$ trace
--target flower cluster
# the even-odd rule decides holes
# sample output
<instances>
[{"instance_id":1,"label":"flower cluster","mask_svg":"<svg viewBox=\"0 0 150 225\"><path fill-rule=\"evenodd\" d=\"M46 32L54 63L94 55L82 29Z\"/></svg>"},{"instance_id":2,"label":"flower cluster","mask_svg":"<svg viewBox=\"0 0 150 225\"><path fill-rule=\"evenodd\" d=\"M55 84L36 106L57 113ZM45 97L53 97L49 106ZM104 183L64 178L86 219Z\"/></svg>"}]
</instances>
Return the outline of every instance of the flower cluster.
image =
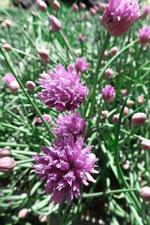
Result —
<instances>
[{"instance_id":1,"label":"flower cluster","mask_svg":"<svg viewBox=\"0 0 150 225\"><path fill-rule=\"evenodd\" d=\"M42 92L38 94L38 96L41 100L41 102L44 102L48 107L49 108L56 107L56 110L61 112L65 110L72 111L73 111L82 104L88 91L88 89L84 86L84 82L80 82L80 74L77 74L75 70L73 69L71 65L69 67L67 72L64 66L60 65L59 64L56 68L55 72L50 71L49 76L45 76L44 78L39 81L42 88L43 88Z\"/></svg>"},{"instance_id":2,"label":"flower cluster","mask_svg":"<svg viewBox=\"0 0 150 225\"><path fill-rule=\"evenodd\" d=\"M67 116L67 114L64 114L64 116L60 115L57 120L57 128L53 128L53 131L57 137L61 138L64 137L68 137L71 133L74 138L74 139L78 139L77 138L84 135L85 133L86 124L85 123L85 118L83 119L82 120L79 113L74 113L72 116L70 112Z\"/></svg>"},{"instance_id":3,"label":"flower cluster","mask_svg":"<svg viewBox=\"0 0 150 225\"><path fill-rule=\"evenodd\" d=\"M75 195L77 198L81 198L80 189L80 184L89 185L89 181L96 182L91 175L91 173L96 173L98 172L94 169L94 165L97 159L93 153L91 153L92 146L83 149L83 139L79 138L75 143L73 136L69 134L69 137L60 140L59 146L54 145L51 147L42 147L42 151L44 152L44 155L35 155L34 159L37 163L33 165L38 176L42 180L47 182L45 192L48 194L52 194L50 202L54 201L55 205L60 203L65 195L67 200L69 205L70 205L73 198Z\"/></svg>"},{"instance_id":4,"label":"flower cluster","mask_svg":"<svg viewBox=\"0 0 150 225\"><path fill-rule=\"evenodd\" d=\"M137 0L110 0L106 8L102 17L102 23L112 36L114 36L118 37L125 33L129 29L133 22L135 22L138 18L140 16L139 5Z\"/></svg>"}]
</instances>

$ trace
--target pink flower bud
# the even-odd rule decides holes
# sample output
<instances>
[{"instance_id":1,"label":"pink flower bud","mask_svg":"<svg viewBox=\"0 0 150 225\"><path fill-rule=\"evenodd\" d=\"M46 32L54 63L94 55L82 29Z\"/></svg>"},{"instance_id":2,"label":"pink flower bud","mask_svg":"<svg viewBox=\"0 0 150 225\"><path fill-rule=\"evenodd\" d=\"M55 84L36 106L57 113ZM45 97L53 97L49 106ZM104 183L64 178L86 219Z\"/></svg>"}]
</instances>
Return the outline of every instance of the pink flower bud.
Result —
<instances>
[{"instance_id":1,"label":"pink flower bud","mask_svg":"<svg viewBox=\"0 0 150 225\"><path fill-rule=\"evenodd\" d=\"M57 12L60 8L60 3L56 0L54 0L53 3L53 9Z\"/></svg>"},{"instance_id":2,"label":"pink flower bud","mask_svg":"<svg viewBox=\"0 0 150 225\"><path fill-rule=\"evenodd\" d=\"M130 163L127 159L126 164L125 162L122 166L122 168L126 170L130 168Z\"/></svg>"},{"instance_id":3,"label":"pink flower bud","mask_svg":"<svg viewBox=\"0 0 150 225\"><path fill-rule=\"evenodd\" d=\"M43 119L48 123L50 123L52 119L50 115L49 114L46 114L42 115ZM42 124L42 121L40 117L38 117L36 121L37 123Z\"/></svg>"},{"instance_id":4,"label":"pink flower bud","mask_svg":"<svg viewBox=\"0 0 150 225\"><path fill-rule=\"evenodd\" d=\"M23 27L26 31L27 28L27 25L25 24L24 23Z\"/></svg>"},{"instance_id":5,"label":"pink flower bud","mask_svg":"<svg viewBox=\"0 0 150 225\"><path fill-rule=\"evenodd\" d=\"M106 110L105 110L101 112L102 116L106 118L108 116L109 112Z\"/></svg>"},{"instance_id":6,"label":"pink flower bud","mask_svg":"<svg viewBox=\"0 0 150 225\"><path fill-rule=\"evenodd\" d=\"M105 71L105 77L108 78L113 75L113 70L109 68Z\"/></svg>"},{"instance_id":7,"label":"pink flower bud","mask_svg":"<svg viewBox=\"0 0 150 225\"><path fill-rule=\"evenodd\" d=\"M77 4L75 3L73 3L73 11L75 11L75 12L79 10L79 8Z\"/></svg>"},{"instance_id":8,"label":"pink flower bud","mask_svg":"<svg viewBox=\"0 0 150 225\"><path fill-rule=\"evenodd\" d=\"M109 103L113 101L115 97L115 92L114 87L110 85L106 85L102 90L102 96L105 101Z\"/></svg>"},{"instance_id":9,"label":"pink flower bud","mask_svg":"<svg viewBox=\"0 0 150 225\"><path fill-rule=\"evenodd\" d=\"M108 52L106 51L105 50L103 58L106 59L108 55Z\"/></svg>"},{"instance_id":10,"label":"pink flower bud","mask_svg":"<svg viewBox=\"0 0 150 225\"><path fill-rule=\"evenodd\" d=\"M127 104L126 102L127 107L132 107L134 105L134 101L132 100L127 100Z\"/></svg>"},{"instance_id":11,"label":"pink flower bud","mask_svg":"<svg viewBox=\"0 0 150 225\"><path fill-rule=\"evenodd\" d=\"M50 17L51 25L50 30L57 32L62 28L61 23L55 16L51 15Z\"/></svg>"},{"instance_id":12,"label":"pink flower bud","mask_svg":"<svg viewBox=\"0 0 150 225\"><path fill-rule=\"evenodd\" d=\"M117 47L113 47L112 49L111 47L110 54L112 56L113 56L117 54L118 52L118 48Z\"/></svg>"},{"instance_id":13,"label":"pink flower bud","mask_svg":"<svg viewBox=\"0 0 150 225\"><path fill-rule=\"evenodd\" d=\"M92 16L96 15L96 13L97 13L95 9L91 7L90 10L90 12Z\"/></svg>"},{"instance_id":14,"label":"pink flower bud","mask_svg":"<svg viewBox=\"0 0 150 225\"><path fill-rule=\"evenodd\" d=\"M136 113L132 116L131 120L131 124L136 126L140 126L144 125L147 118L146 114L144 113Z\"/></svg>"},{"instance_id":15,"label":"pink flower bud","mask_svg":"<svg viewBox=\"0 0 150 225\"><path fill-rule=\"evenodd\" d=\"M24 208L20 210L18 214L18 217L22 219L26 218L29 212L30 211L26 208Z\"/></svg>"},{"instance_id":16,"label":"pink flower bud","mask_svg":"<svg viewBox=\"0 0 150 225\"><path fill-rule=\"evenodd\" d=\"M97 13L99 11L99 7L96 5L93 6L93 7Z\"/></svg>"},{"instance_id":17,"label":"pink flower bud","mask_svg":"<svg viewBox=\"0 0 150 225\"><path fill-rule=\"evenodd\" d=\"M40 10L44 12L47 10L47 6L45 2L41 0L37 0L37 5Z\"/></svg>"},{"instance_id":18,"label":"pink flower bud","mask_svg":"<svg viewBox=\"0 0 150 225\"><path fill-rule=\"evenodd\" d=\"M146 186L142 187L140 190L140 194L143 200L148 201L150 201L150 187Z\"/></svg>"},{"instance_id":19,"label":"pink flower bud","mask_svg":"<svg viewBox=\"0 0 150 225\"><path fill-rule=\"evenodd\" d=\"M43 215L40 215L39 218L40 222L43 223L47 221L47 216Z\"/></svg>"},{"instance_id":20,"label":"pink flower bud","mask_svg":"<svg viewBox=\"0 0 150 225\"><path fill-rule=\"evenodd\" d=\"M119 117L120 115L119 114L115 114L113 117L113 123L116 124L118 123ZM121 121L121 124L123 124L124 120L123 122L123 118Z\"/></svg>"},{"instance_id":21,"label":"pink flower bud","mask_svg":"<svg viewBox=\"0 0 150 225\"><path fill-rule=\"evenodd\" d=\"M26 84L27 89L30 91L34 91L34 90L36 86L34 82L32 81L27 81Z\"/></svg>"},{"instance_id":22,"label":"pink flower bud","mask_svg":"<svg viewBox=\"0 0 150 225\"><path fill-rule=\"evenodd\" d=\"M8 86L8 87L11 92L17 92L20 88L20 87L17 81L15 80L13 81L11 81Z\"/></svg>"},{"instance_id":23,"label":"pink flower bud","mask_svg":"<svg viewBox=\"0 0 150 225\"><path fill-rule=\"evenodd\" d=\"M83 19L86 20L87 20L88 16L88 15L87 11L84 15Z\"/></svg>"},{"instance_id":24,"label":"pink flower bud","mask_svg":"<svg viewBox=\"0 0 150 225\"><path fill-rule=\"evenodd\" d=\"M104 12L106 8L106 4L102 3L99 3L99 7L102 12Z\"/></svg>"},{"instance_id":25,"label":"pink flower bud","mask_svg":"<svg viewBox=\"0 0 150 225\"><path fill-rule=\"evenodd\" d=\"M86 8L86 5L82 2L81 1L80 6L83 10L84 9Z\"/></svg>"},{"instance_id":26,"label":"pink flower bud","mask_svg":"<svg viewBox=\"0 0 150 225\"><path fill-rule=\"evenodd\" d=\"M5 147L1 149L0 150L0 155L1 157L10 156L10 147Z\"/></svg>"},{"instance_id":27,"label":"pink flower bud","mask_svg":"<svg viewBox=\"0 0 150 225\"><path fill-rule=\"evenodd\" d=\"M86 39L86 36L82 34L79 34L78 39L82 44Z\"/></svg>"},{"instance_id":28,"label":"pink flower bud","mask_svg":"<svg viewBox=\"0 0 150 225\"><path fill-rule=\"evenodd\" d=\"M127 96L127 90L125 89L120 91L122 92L121 93L123 97L126 96Z\"/></svg>"},{"instance_id":29,"label":"pink flower bud","mask_svg":"<svg viewBox=\"0 0 150 225\"><path fill-rule=\"evenodd\" d=\"M141 143L142 147L146 150L150 150L150 140L143 140Z\"/></svg>"},{"instance_id":30,"label":"pink flower bud","mask_svg":"<svg viewBox=\"0 0 150 225\"><path fill-rule=\"evenodd\" d=\"M11 21L7 19L5 21L6 27L10 27L11 25Z\"/></svg>"},{"instance_id":31,"label":"pink flower bud","mask_svg":"<svg viewBox=\"0 0 150 225\"><path fill-rule=\"evenodd\" d=\"M7 43L6 43L1 46L5 49L3 50L10 51L11 49L11 45Z\"/></svg>"},{"instance_id":32,"label":"pink flower bud","mask_svg":"<svg viewBox=\"0 0 150 225\"><path fill-rule=\"evenodd\" d=\"M124 109L123 116L127 116L130 112L130 111L126 106Z\"/></svg>"},{"instance_id":33,"label":"pink flower bud","mask_svg":"<svg viewBox=\"0 0 150 225\"><path fill-rule=\"evenodd\" d=\"M49 61L49 52L48 51L44 49L40 49L39 51L38 49L39 56L40 54L41 61L45 64L47 64Z\"/></svg>"},{"instance_id":34,"label":"pink flower bud","mask_svg":"<svg viewBox=\"0 0 150 225\"><path fill-rule=\"evenodd\" d=\"M142 95L140 96L138 96L138 105L142 105L144 102L144 96Z\"/></svg>"},{"instance_id":35,"label":"pink flower bud","mask_svg":"<svg viewBox=\"0 0 150 225\"><path fill-rule=\"evenodd\" d=\"M5 39L1 39L1 43L4 44L6 44L7 43Z\"/></svg>"},{"instance_id":36,"label":"pink flower bud","mask_svg":"<svg viewBox=\"0 0 150 225\"><path fill-rule=\"evenodd\" d=\"M144 19L147 17L150 11L150 7L149 6L145 6L142 13L141 18Z\"/></svg>"},{"instance_id":37,"label":"pink flower bud","mask_svg":"<svg viewBox=\"0 0 150 225\"><path fill-rule=\"evenodd\" d=\"M0 159L0 172L4 172L5 173L9 172L14 169L15 165L15 161L14 158L8 157L3 157L1 158Z\"/></svg>"}]
</instances>

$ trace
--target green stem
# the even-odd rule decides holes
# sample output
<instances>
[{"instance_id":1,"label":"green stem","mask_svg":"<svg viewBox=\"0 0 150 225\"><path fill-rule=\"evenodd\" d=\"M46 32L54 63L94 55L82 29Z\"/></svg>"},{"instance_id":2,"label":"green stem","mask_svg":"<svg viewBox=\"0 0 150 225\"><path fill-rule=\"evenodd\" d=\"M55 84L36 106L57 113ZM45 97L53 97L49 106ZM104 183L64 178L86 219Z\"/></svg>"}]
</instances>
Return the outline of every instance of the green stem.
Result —
<instances>
[{"instance_id":1,"label":"green stem","mask_svg":"<svg viewBox=\"0 0 150 225\"><path fill-rule=\"evenodd\" d=\"M105 49L106 49L111 36L109 35L111 34L107 33L105 40L103 44L102 48L100 47L98 55L98 57L96 69L94 76L94 82L92 91L90 97L89 95L89 99L93 100L91 102L91 106L89 116L90 117L92 116L93 112L94 105L95 101L95 97L96 89L98 78L99 70L101 65L101 61L102 61Z\"/></svg>"},{"instance_id":2,"label":"green stem","mask_svg":"<svg viewBox=\"0 0 150 225\"><path fill-rule=\"evenodd\" d=\"M123 115L124 108L126 104L128 97L127 97L124 102L122 107L121 110L119 118L116 129L115 136L114 151L115 151L114 154L114 162L116 166L117 172L121 185L122 185L127 188L129 188L129 186L127 182L124 177L119 161L119 152L118 147L119 137L121 126L121 122ZM140 210L140 205L135 195L131 192L132 193L129 193L131 198L134 202L136 206L137 209Z\"/></svg>"},{"instance_id":3,"label":"green stem","mask_svg":"<svg viewBox=\"0 0 150 225\"><path fill-rule=\"evenodd\" d=\"M104 192L93 193L89 194L83 194L83 196L81 197L85 198L89 198L98 197L104 195L114 194L127 192L134 191L139 191L135 188L131 188L127 189L124 189L112 190Z\"/></svg>"},{"instance_id":4,"label":"green stem","mask_svg":"<svg viewBox=\"0 0 150 225\"><path fill-rule=\"evenodd\" d=\"M43 119L42 115L37 107L30 97L28 93L25 89L21 81L17 75L16 74L10 62L9 61L9 60L3 50L1 46L0 47L0 51L4 57L7 64L11 72L12 72L16 79L23 91L25 95L31 104L37 114L41 119L47 130L51 137L55 137L54 136L50 131L50 128L46 121Z\"/></svg>"},{"instance_id":5,"label":"green stem","mask_svg":"<svg viewBox=\"0 0 150 225\"><path fill-rule=\"evenodd\" d=\"M60 29L59 33L63 39L65 44L69 51L72 56L72 57L75 63L76 59L76 58L69 43L64 34Z\"/></svg>"}]
</instances>

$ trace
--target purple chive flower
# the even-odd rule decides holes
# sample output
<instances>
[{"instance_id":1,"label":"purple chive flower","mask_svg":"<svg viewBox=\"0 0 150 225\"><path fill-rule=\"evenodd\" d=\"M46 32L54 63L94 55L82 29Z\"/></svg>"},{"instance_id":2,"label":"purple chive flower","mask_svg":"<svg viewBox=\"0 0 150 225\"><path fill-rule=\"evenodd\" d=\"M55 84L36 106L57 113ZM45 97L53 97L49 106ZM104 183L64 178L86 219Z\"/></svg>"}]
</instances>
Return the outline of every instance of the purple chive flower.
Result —
<instances>
[{"instance_id":1,"label":"purple chive flower","mask_svg":"<svg viewBox=\"0 0 150 225\"><path fill-rule=\"evenodd\" d=\"M78 58L75 63L75 68L77 72L86 72L87 68L88 70L89 65L85 60L84 58Z\"/></svg>"},{"instance_id":2,"label":"purple chive flower","mask_svg":"<svg viewBox=\"0 0 150 225\"><path fill-rule=\"evenodd\" d=\"M80 74L77 74L75 70L73 69L71 65L69 65L68 70L67 72L65 68L65 67L59 64L56 68L55 72L50 71L49 76L45 76L44 78L39 80L40 84L43 89L41 93L38 94L38 96L41 100L41 102L44 102L48 107L49 108L56 107L57 112L58 111L65 111L63 110L73 111L82 104L88 91L87 87L84 86L84 82L80 82Z\"/></svg>"},{"instance_id":3,"label":"purple chive flower","mask_svg":"<svg viewBox=\"0 0 150 225\"><path fill-rule=\"evenodd\" d=\"M48 114L43 114L42 116L44 120L48 123L50 123L52 119L50 115ZM42 124L42 121L40 117L38 117L36 121L37 123Z\"/></svg>"},{"instance_id":4,"label":"purple chive flower","mask_svg":"<svg viewBox=\"0 0 150 225\"><path fill-rule=\"evenodd\" d=\"M129 29L132 24L132 23L136 21L140 15L138 0L110 0L104 12L102 19L102 23L112 36L114 36L118 37L125 33Z\"/></svg>"},{"instance_id":5,"label":"purple chive flower","mask_svg":"<svg viewBox=\"0 0 150 225\"><path fill-rule=\"evenodd\" d=\"M149 6L145 6L142 13L141 18L144 19L147 17L150 11L150 7Z\"/></svg>"},{"instance_id":6,"label":"purple chive flower","mask_svg":"<svg viewBox=\"0 0 150 225\"><path fill-rule=\"evenodd\" d=\"M103 99L107 102L112 102L113 101L115 96L115 92L114 87L110 85L106 85L102 90L102 95Z\"/></svg>"},{"instance_id":7,"label":"purple chive flower","mask_svg":"<svg viewBox=\"0 0 150 225\"><path fill-rule=\"evenodd\" d=\"M83 119L81 118L79 113L72 113L74 114L68 113L70 114L59 115L59 116L56 122L57 122L57 128L53 128L53 131L57 137L61 138L64 137L68 137L70 133L71 133L76 140L77 138L84 135L85 133L86 126L85 122L85 118Z\"/></svg>"},{"instance_id":8,"label":"purple chive flower","mask_svg":"<svg viewBox=\"0 0 150 225\"><path fill-rule=\"evenodd\" d=\"M86 39L86 36L83 34L79 34L78 39L82 44Z\"/></svg>"},{"instance_id":9,"label":"purple chive flower","mask_svg":"<svg viewBox=\"0 0 150 225\"><path fill-rule=\"evenodd\" d=\"M42 147L42 151L44 152L44 155L40 155L36 154L34 159L37 163L33 165L38 176L42 181L46 181L46 187L45 192L51 195L50 204L53 200L55 203L55 205L60 204L64 196L65 196L69 206L75 195L77 198L81 198L80 189L80 184L89 185L89 181L96 182L91 175L91 173L96 173L98 172L94 169L94 165L97 160L96 156L91 152L92 146L83 149L83 139L79 138L75 144L74 139L72 135L63 140L59 142L59 146L54 145L51 147Z\"/></svg>"},{"instance_id":10,"label":"purple chive flower","mask_svg":"<svg viewBox=\"0 0 150 225\"><path fill-rule=\"evenodd\" d=\"M145 48L147 46L149 41L150 41L150 27L143 27L143 28L139 30L139 43L141 43Z\"/></svg>"}]
</instances>

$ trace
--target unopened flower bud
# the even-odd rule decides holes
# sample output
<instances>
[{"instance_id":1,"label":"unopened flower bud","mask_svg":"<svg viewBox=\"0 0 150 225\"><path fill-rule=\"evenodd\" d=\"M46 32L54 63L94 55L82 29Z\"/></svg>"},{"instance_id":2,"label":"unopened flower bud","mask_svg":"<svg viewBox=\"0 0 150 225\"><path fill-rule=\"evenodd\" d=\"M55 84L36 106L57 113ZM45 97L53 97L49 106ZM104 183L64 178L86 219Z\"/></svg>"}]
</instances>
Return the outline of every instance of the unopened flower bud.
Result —
<instances>
[{"instance_id":1,"label":"unopened flower bud","mask_svg":"<svg viewBox=\"0 0 150 225\"><path fill-rule=\"evenodd\" d=\"M7 43L5 39L1 39L1 43L4 44L6 44Z\"/></svg>"},{"instance_id":2,"label":"unopened flower bud","mask_svg":"<svg viewBox=\"0 0 150 225\"><path fill-rule=\"evenodd\" d=\"M34 90L36 86L34 82L32 81L27 81L26 84L27 89L30 91L34 91Z\"/></svg>"},{"instance_id":3,"label":"unopened flower bud","mask_svg":"<svg viewBox=\"0 0 150 225\"><path fill-rule=\"evenodd\" d=\"M18 214L18 217L22 219L26 218L29 212L30 211L26 208L24 208L20 210Z\"/></svg>"},{"instance_id":4,"label":"unopened flower bud","mask_svg":"<svg viewBox=\"0 0 150 225\"><path fill-rule=\"evenodd\" d=\"M127 116L130 112L130 111L126 106L124 109L123 116Z\"/></svg>"},{"instance_id":5,"label":"unopened flower bud","mask_svg":"<svg viewBox=\"0 0 150 225\"><path fill-rule=\"evenodd\" d=\"M92 16L96 15L96 13L97 13L95 9L91 7L90 10L90 12Z\"/></svg>"},{"instance_id":6,"label":"unopened flower bud","mask_svg":"<svg viewBox=\"0 0 150 225\"><path fill-rule=\"evenodd\" d=\"M142 105L144 102L144 96L142 95L140 96L138 96L138 105Z\"/></svg>"},{"instance_id":7,"label":"unopened flower bud","mask_svg":"<svg viewBox=\"0 0 150 225\"><path fill-rule=\"evenodd\" d=\"M106 85L102 90L102 96L105 101L109 103L113 101L115 97L115 92L114 87L110 85Z\"/></svg>"},{"instance_id":8,"label":"unopened flower bud","mask_svg":"<svg viewBox=\"0 0 150 225\"><path fill-rule=\"evenodd\" d=\"M20 87L17 81L15 80L13 81L11 81L8 87L11 92L17 92L20 88Z\"/></svg>"},{"instance_id":9,"label":"unopened flower bud","mask_svg":"<svg viewBox=\"0 0 150 225\"><path fill-rule=\"evenodd\" d=\"M0 155L1 157L10 156L10 147L6 147L8 146L5 147L1 149L0 150Z\"/></svg>"},{"instance_id":10,"label":"unopened flower bud","mask_svg":"<svg viewBox=\"0 0 150 225\"><path fill-rule=\"evenodd\" d=\"M122 92L121 93L123 97L126 96L127 96L127 90L125 89L120 91Z\"/></svg>"},{"instance_id":11,"label":"unopened flower bud","mask_svg":"<svg viewBox=\"0 0 150 225\"><path fill-rule=\"evenodd\" d=\"M119 117L120 115L119 114L115 114L113 117L113 123L116 124L118 123ZM121 124L123 124L123 118L121 121Z\"/></svg>"},{"instance_id":12,"label":"unopened flower bud","mask_svg":"<svg viewBox=\"0 0 150 225\"><path fill-rule=\"evenodd\" d=\"M136 126L140 126L144 125L147 118L146 114L144 113L136 113L132 116L131 120L131 124Z\"/></svg>"},{"instance_id":13,"label":"unopened flower bud","mask_svg":"<svg viewBox=\"0 0 150 225\"><path fill-rule=\"evenodd\" d=\"M108 78L112 76L113 74L113 70L110 68L108 68L105 72L105 77Z\"/></svg>"},{"instance_id":14,"label":"unopened flower bud","mask_svg":"<svg viewBox=\"0 0 150 225\"><path fill-rule=\"evenodd\" d=\"M25 24L24 23L23 27L26 31L27 28L27 25Z\"/></svg>"},{"instance_id":15,"label":"unopened flower bud","mask_svg":"<svg viewBox=\"0 0 150 225\"><path fill-rule=\"evenodd\" d=\"M46 114L42 115L43 119L48 123L50 123L52 119L50 115L49 114ZM42 121L40 117L38 117L36 121L37 123L42 124Z\"/></svg>"},{"instance_id":16,"label":"unopened flower bud","mask_svg":"<svg viewBox=\"0 0 150 225\"><path fill-rule=\"evenodd\" d=\"M84 15L83 19L86 20L87 20L88 16L88 15L87 11Z\"/></svg>"},{"instance_id":17,"label":"unopened flower bud","mask_svg":"<svg viewBox=\"0 0 150 225\"><path fill-rule=\"evenodd\" d=\"M80 7L83 9L87 8L86 7L86 5L82 2L80 2Z\"/></svg>"},{"instance_id":18,"label":"unopened flower bud","mask_svg":"<svg viewBox=\"0 0 150 225\"><path fill-rule=\"evenodd\" d=\"M110 54L112 56L113 56L117 54L118 52L118 48L117 47L113 47L112 49L111 47Z\"/></svg>"},{"instance_id":19,"label":"unopened flower bud","mask_svg":"<svg viewBox=\"0 0 150 225\"><path fill-rule=\"evenodd\" d=\"M40 215L39 218L40 222L43 223L47 221L47 216L43 215Z\"/></svg>"},{"instance_id":20,"label":"unopened flower bud","mask_svg":"<svg viewBox=\"0 0 150 225\"><path fill-rule=\"evenodd\" d=\"M75 3L73 3L73 11L75 12L79 10L79 8L77 4Z\"/></svg>"},{"instance_id":21,"label":"unopened flower bud","mask_svg":"<svg viewBox=\"0 0 150 225\"><path fill-rule=\"evenodd\" d=\"M150 187L146 186L142 187L140 190L140 194L143 200L148 201L150 201Z\"/></svg>"},{"instance_id":22,"label":"unopened flower bud","mask_svg":"<svg viewBox=\"0 0 150 225\"><path fill-rule=\"evenodd\" d=\"M11 21L7 19L5 21L6 27L8 27L8 29L11 25Z\"/></svg>"},{"instance_id":23,"label":"unopened flower bud","mask_svg":"<svg viewBox=\"0 0 150 225\"><path fill-rule=\"evenodd\" d=\"M3 47L6 51L10 51L11 49L11 45L7 43L5 43L4 45L3 43Z\"/></svg>"},{"instance_id":24,"label":"unopened flower bud","mask_svg":"<svg viewBox=\"0 0 150 225\"><path fill-rule=\"evenodd\" d=\"M132 107L134 105L134 101L132 100L127 100L127 104L126 102L127 107Z\"/></svg>"},{"instance_id":25,"label":"unopened flower bud","mask_svg":"<svg viewBox=\"0 0 150 225\"><path fill-rule=\"evenodd\" d=\"M61 23L55 16L51 15L50 17L51 25L50 30L57 32L62 28Z\"/></svg>"},{"instance_id":26,"label":"unopened flower bud","mask_svg":"<svg viewBox=\"0 0 150 225\"><path fill-rule=\"evenodd\" d=\"M109 112L106 110L104 110L101 112L102 116L106 118L107 117Z\"/></svg>"},{"instance_id":27,"label":"unopened flower bud","mask_svg":"<svg viewBox=\"0 0 150 225\"><path fill-rule=\"evenodd\" d=\"M44 12L47 10L47 4L42 0L37 0L37 5L40 10Z\"/></svg>"},{"instance_id":28,"label":"unopened flower bud","mask_svg":"<svg viewBox=\"0 0 150 225\"><path fill-rule=\"evenodd\" d=\"M102 12L104 12L106 7L106 4L102 3L99 3L99 7Z\"/></svg>"},{"instance_id":29,"label":"unopened flower bud","mask_svg":"<svg viewBox=\"0 0 150 225\"><path fill-rule=\"evenodd\" d=\"M82 34L79 34L78 39L82 44L86 39L86 36Z\"/></svg>"},{"instance_id":30,"label":"unopened flower bud","mask_svg":"<svg viewBox=\"0 0 150 225\"><path fill-rule=\"evenodd\" d=\"M54 0L53 3L53 9L57 12L60 8L60 3L56 0Z\"/></svg>"},{"instance_id":31,"label":"unopened flower bud","mask_svg":"<svg viewBox=\"0 0 150 225\"><path fill-rule=\"evenodd\" d=\"M41 61L45 64L47 64L49 61L49 52L48 51L44 49L40 49L39 51L38 49L39 56L40 54Z\"/></svg>"},{"instance_id":32,"label":"unopened flower bud","mask_svg":"<svg viewBox=\"0 0 150 225\"><path fill-rule=\"evenodd\" d=\"M130 162L127 160L122 166L122 168L126 170L129 169L130 165Z\"/></svg>"},{"instance_id":33,"label":"unopened flower bud","mask_svg":"<svg viewBox=\"0 0 150 225\"><path fill-rule=\"evenodd\" d=\"M97 13L99 11L99 7L96 5L93 6L93 7Z\"/></svg>"},{"instance_id":34,"label":"unopened flower bud","mask_svg":"<svg viewBox=\"0 0 150 225\"><path fill-rule=\"evenodd\" d=\"M14 169L15 165L15 161L14 158L8 157L3 157L1 158L0 159L0 172L4 172L5 173L9 172Z\"/></svg>"},{"instance_id":35,"label":"unopened flower bud","mask_svg":"<svg viewBox=\"0 0 150 225\"><path fill-rule=\"evenodd\" d=\"M141 142L141 146L146 150L150 150L150 140L144 140Z\"/></svg>"},{"instance_id":36,"label":"unopened flower bud","mask_svg":"<svg viewBox=\"0 0 150 225\"><path fill-rule=\"evenodd\" d=\"M106 51L105 50L103 58L106 59L108 55L108 52Z\"/></svg>"}]
</instances>

